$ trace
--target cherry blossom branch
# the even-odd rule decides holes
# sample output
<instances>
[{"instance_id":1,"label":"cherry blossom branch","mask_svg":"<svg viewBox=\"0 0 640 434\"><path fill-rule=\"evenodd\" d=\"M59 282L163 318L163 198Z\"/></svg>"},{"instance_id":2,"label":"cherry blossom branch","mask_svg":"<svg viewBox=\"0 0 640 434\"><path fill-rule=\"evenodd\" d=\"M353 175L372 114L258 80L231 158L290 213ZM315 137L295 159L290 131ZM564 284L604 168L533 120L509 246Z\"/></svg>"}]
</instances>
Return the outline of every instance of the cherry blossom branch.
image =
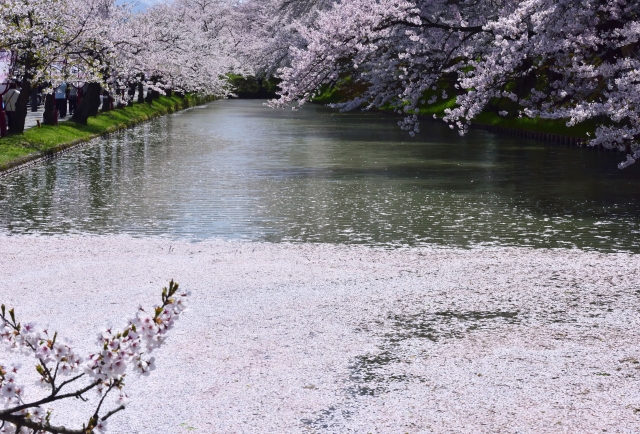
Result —
<instances>
[{"instance_id":1,"label":"cherry blossom branch","mask_svg":"<svg viewBox=\"0 0 640 434\"><path fill-rule=\"evenodd\" d=\"M565 120L568 128L587 121L594 123L588 144L625 152L628 158L617 166L626 169L640 157L640 3L593 0L517 0L513 2L438 0L351 0L316 9L287 27L286 47L271 45L289 54L278 71L281 80L279 98L270 102L273 107L302 105L323 86L349 75L360 90L348 100L335 106L345 110L391 106L408 115L398 124L412 135L418 131L418 118L414 114L436 102L439 98L433 93L441 91L443 101L455 95L455 107L444 110L442 119L463 135L472 120L484 111L492 111L502 116ZM453 78L453 83L442 87L443 78ZM280 6L283 0L263 0ZM255 13L261 9L255 6L247 12Z\"/></svg>"},{"instance_id":2,"label":"cherry blossom branch","mask_svg":"<svg viewBox=\"0 0 640 434\"><path fill-rule=\"evenodd\" d=\"M98 335L99 350L85 359L79 357L68 343L59 339L56 332L51 339L47 330L40 330L33 324L22 324L17 321L13 308L7 312L4 305L0 306L0 341L13 350L29 350L36 362L36 371L40 377L39 383L50 390L50 394L42 399L26 402L26 390L17 384L18 367L10 367L0 362L0 403L4 408L0 413L0 420L4 425L8 423L18 433L21 426L39 432L67 434L88 434L105 432L108 419L118 412L124 410L129 399L123 388L128 370L145 376L155 369L155 359L147 355L165 341L168 331L174 327L175 322L186 309L186 299L190 293L180 291L177 283L172 281L162 291L160 304L148 312L140 307L135 317L129 320L125 328L119 331L108 329ZM71 398L89 401L84 395L91 390L97 390L99 397L92 415L81 429L70 429L49 424L52 410L43 410L44 405ZM119 390L119 396L116 400L117 406L100 417L100 413L108 396L115 390ZM62 388L88 377L89 382L72 392L60 394ZM59 376L71 376L70 378L56 385ZM76 374L81 368L85 372Z\"/></svg>"},{"instance_id":3,"label":"cherry blossom branch","mask_svg":"<svg viewBox=\"0 0 640 434\"><path fill-rule=\"evenodd\" d=\"M76 430L70 429L60 426L54 426L46 422L40 423L32 421L22 416L10 415L6 415L1 419L5 422L13 424L16 428L16 432L19 432L19 427L24 427L29 428L37 432L47 432L53 434L87 434L87 430L85 428Z\"/></svg>"}]
</instances>

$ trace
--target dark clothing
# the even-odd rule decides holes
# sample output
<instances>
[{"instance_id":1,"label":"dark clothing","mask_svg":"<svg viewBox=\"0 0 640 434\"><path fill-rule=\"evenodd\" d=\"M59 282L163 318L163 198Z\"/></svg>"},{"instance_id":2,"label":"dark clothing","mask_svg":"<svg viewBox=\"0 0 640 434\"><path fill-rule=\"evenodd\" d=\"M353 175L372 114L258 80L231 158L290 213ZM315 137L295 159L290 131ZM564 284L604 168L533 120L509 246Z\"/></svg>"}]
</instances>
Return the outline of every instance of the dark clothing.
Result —
<instances>
[{"instance_id":1,"label":"dark clothing","mask_svg":"<svg viewBox=\"0 0 640 434\"><path fill-rule=\"evenodd\" d=\"M7 127L10 128L13 126L14 114L16 112L10 111L6 111L7 121Z\"/></svg>"},{"instance_id":2,"label":"dark clothing","mask_svg":"<svg viewBox=\"0 0 640 434\"><path fill-rule=\"evenodd\" d=\"M66 83L63 83L55 89L55 95L54 93L55 99L56 107L58 111L60 119L66 117L67 113L67 89L68 87Z\"/></svg>"},{"instance_id":3,"label":"dark clothing","mask_svg":"<svg viewBox=\"0 0 640 434\"><path fill-rule=\"evenodd\" d=\"M72 115L74 114L75 108L76 110L78 104L78 100L77 96L70 95L68 102L69 114Z\"/></svg>"},{"instance_id":4,"label":"dark clothing","mask_svg":"<svg viewBox=\"0 0 640 434\"><path fill-rule=\"evenodd\" d=\"M66 117L67 113L67 100L64 98L56 98L55 100L57 111L58 109L59 117L62 118Z\"/></svg>"},{"instance_id":5,"label":"dark clothing","mask_svg":"<svg viewBox=\"0 0 640 434\"><path fill-rule=\"evenodd\" d=\"M31 111L33 112L37 112L38 108L38 89L33 89L31 93Z\"/></svg>"}]
</instances>

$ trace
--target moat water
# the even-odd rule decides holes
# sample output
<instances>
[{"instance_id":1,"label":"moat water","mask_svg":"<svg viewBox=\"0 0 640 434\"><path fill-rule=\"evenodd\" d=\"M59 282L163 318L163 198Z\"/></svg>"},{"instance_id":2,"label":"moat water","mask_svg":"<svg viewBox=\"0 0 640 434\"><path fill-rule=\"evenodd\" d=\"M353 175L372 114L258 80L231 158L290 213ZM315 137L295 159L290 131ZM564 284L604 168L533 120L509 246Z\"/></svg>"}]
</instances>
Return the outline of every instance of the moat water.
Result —
<instances>
[{"instance_id":1,"label":"moat water","mask_svg":"<svg viewBox=\"0 0 640 434\"><path fill-rule=\"evenodd\" d=\"M495 245L593 249L603 251L640 251L640 166L619 171L615 165L624 157L615 153L559 145L477 131L461 137L440 123L424 123L420 134L413 139L397 127L397 117L373 113L342 113L323 106L308 105L298 111L271 110L257 100L223 100L159 119L90 143L58 158L0 178L0 233L71 233L148 235L197 240L214 237L280 242L356 243L390 247L424 245L465 247Z\"/></svg>"}]
</instances>

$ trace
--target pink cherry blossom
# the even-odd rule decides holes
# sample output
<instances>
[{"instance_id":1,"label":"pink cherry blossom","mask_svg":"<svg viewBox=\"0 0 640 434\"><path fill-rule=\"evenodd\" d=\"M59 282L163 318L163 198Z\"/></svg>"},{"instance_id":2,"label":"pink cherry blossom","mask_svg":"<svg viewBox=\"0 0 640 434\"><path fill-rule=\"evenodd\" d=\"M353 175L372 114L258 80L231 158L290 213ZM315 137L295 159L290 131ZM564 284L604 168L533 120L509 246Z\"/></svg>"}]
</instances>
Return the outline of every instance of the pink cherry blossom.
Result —
<instances>
[{"instance_id":1,"label":"pink cherry blossom","mask_svg":"<svg viewBox=\"0 0 640 434\"><path fill-rule=\"evenodd\" d=\"M292 22L290 30L296 37L277 73L282 78L280 98L271 102L272 106L303 105L323 86L337 83L347 75L362 91L345 103L334 105L344 110L396 107L406 117L399 123L401 128L416 133L418 121L414 114L430 91L429 105L449 97L448 90L455 90L456 106L445 111L444 120L464 134L472 121L494 100L511 101L518 110L498 112L503 116L513 115L565 120L569 127L591 120L598 124L589 145L619 150L628 154L620 169L633 164L640 156L640 53L637 46L640 36L640 3L633 1L518 0L513 2L430 0L354 0L334 3L329 8L322 2Z\"/></svg>"},{"instance_id":2,"label":"pink cherry blossom","mask_svg":"<svg viewBox=\"0 0 640 434\"><path fill-rule=\"evenodd\" d=\"M0 315L0 325L3 331L0 341L12 350L30 353L34 359L39 377L37 385L49 390L51 402L62 399L75 398L75 394L65 394L70 384L76 384L78 397L92 389L98 392L98 401L96 409L88 419L87 426L92 427L92 433L106 433L107 419L114 413L124 409L130 398L123 389L127 370L146 376L155 368L155 358L146 355L164 342L167 332L184 311L184 300L189 294L178 290L178 285L171 281L169 287L163 289L162 304L146 312L141 307L134 318L127 321L127 326L121 330L110 329L100 332L98 342L99 350L84 359L75 352L71 343L55 335L51 336L46 330L39 330L35 324L23 325L16 320L14 311L1 306ZM16 427L15 421L6 419L19 413L23 419L38 424L38 432L58 432L55 427L49 427L44 411L37 400L30 404L21 387L16 384L19 366L10 367L0 363L0 409L0 421L5 421L2 429L6 431ZM117 408L98 418L98 413L104 413L102 406L105 397L114 390L118 391Z\"/></svg>"}]
</instances>

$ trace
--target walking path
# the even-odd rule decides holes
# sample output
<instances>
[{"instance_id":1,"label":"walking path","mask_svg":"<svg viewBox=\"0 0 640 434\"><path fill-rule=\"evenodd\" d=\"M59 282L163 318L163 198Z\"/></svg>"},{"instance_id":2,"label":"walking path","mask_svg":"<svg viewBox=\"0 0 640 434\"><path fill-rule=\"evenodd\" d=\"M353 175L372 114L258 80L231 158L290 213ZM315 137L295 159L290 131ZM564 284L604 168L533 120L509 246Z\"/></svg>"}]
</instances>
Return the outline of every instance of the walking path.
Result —
<instances>
[{"instance_id":1,"label":"walking path","mask_svg":"<svg viewBox=\"0 0 640 434\"><path fill-rule=\"evenodd\" d=\"M40 105L37 112L33 112L31 111L31 107L28 107L27 116L25 120L25 129L31 128L37 125L37 120L41 120L39 121L42 122L42 117L44 110L44 106Z\"/></svg>"},{"instance_id":2,"label":"walking path","mask_svg":"<svg viewBox=\"0 0 640 434\"><path fill-rule=\"evenodd\" d=\"M25 120L25 129L31 128L37 126L37 120L41 120L39 121L42 122L42 118L44 111L44 104L40 104L36 112L32 112L30 105L27 109L27 116ZM59 120L60 122L67 121L71 119L71 115L69 113L66 117ZM138 101L137 100L138 93L136 92L134 96L134 101ZM144 95L146 96L146 90Z\"/></svg>"},{"instance_id":3,"label":"walking path","mask_svg":"<svg viewBox=\"0 0 640 434\"><path fill-rule=\"evenodd\" d=\"M21 321L34 320L71 339L87 354L94 349L94 338L101 325L121 326L140 302L146 306L158 301L160 289L172 278L193 292L191 310L180 320L166 345L156 354L158 369L148 377L128 379L126 388L132 396L131 404L109 422L110 433L191 432L214 433L491 433L640 432L640 298L640 256L575 251L506 248L476 249L382 249L314 244L273 244L216 241L192 243L163 239L134 239L122 236L90 237L0 236L1 302L15 307ZM74 413L68 408L55 412L52 421ZM1 359L11 357L2 347Z\"/></svg>"},{"instance_id":4,"label":"walking path","mask_svg":"<svg viewBox=\"0 0 640 434\"><path fill-rule=\"evenodd\" d=\"M37 120L40 120L41 123L43 118L42 118L44 111L44 106L40 105L37 112L32 112L30 107L28 107L27 116L25 120L25 129L33 128L33 127L37 126ZM71 116L67 115L68 116L59 120L61 122L70 120Z\"/></svg>"}]
</instances>

